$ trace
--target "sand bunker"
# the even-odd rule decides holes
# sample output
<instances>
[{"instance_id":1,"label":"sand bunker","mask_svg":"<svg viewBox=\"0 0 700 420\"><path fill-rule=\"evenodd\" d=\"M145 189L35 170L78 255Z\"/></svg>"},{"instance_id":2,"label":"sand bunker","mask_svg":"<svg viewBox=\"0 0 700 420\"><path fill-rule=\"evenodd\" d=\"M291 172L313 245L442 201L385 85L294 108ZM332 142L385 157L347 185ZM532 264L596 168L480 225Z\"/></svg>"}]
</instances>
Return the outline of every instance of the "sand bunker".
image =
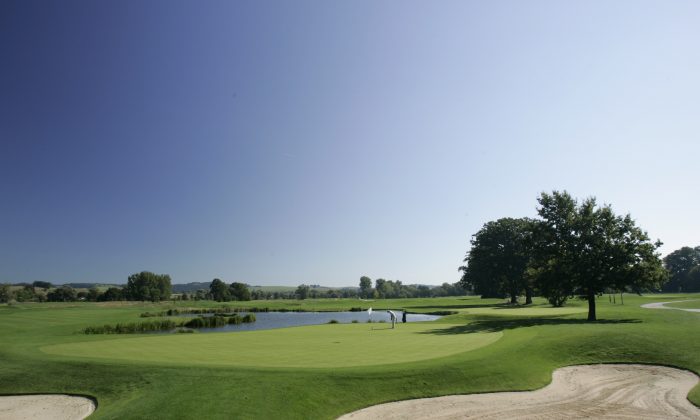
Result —
<instances>
[{"instance_id":1,"label":"sand bunker","mask_svg":"<svg viewBox=\"0 0 700 420\"><path fill-rule=\"evenodd\" d=\"M50 395L30 395L8 396L0 396L0 419L25 420L23 419L42 420L72 420L83 419L89 416L95 409L95 405L93 401L87 398L67 395Z\"/></svg>"},{"instance_id":2,"label":"sand bunker","mask_svg":"<svg viewBox=\"0 0 700 420\"><path fill-rule=\"evenodd\" d=\"M700 309L684 308L669 307L664 305L671 303L675 303L693 301L697 299L692 300L673 301L665 302L658 302L645 304L641 305L642 308L653 309L668 309L685 311L690 312L700 312Z\"/></svg>"},{"instance_id":3,"label":"sand bunker","mask_svg":"<svg viewBox=\"0 0 700 420\"><path fill-rule=\"evenodd\" d=\"M553 419L576 418L617 419L700 419L700 408L694 406L687 399L687 394L698 382L698 377L691 372L660 366L638 365L611 365L596 365L573 366L555 370L551 384L539 390L530 392L508 392L451 396L410 400L377 405L342 416L340 419L463 419L468 418L491 419Z\"/></svg>"}]
</instances>

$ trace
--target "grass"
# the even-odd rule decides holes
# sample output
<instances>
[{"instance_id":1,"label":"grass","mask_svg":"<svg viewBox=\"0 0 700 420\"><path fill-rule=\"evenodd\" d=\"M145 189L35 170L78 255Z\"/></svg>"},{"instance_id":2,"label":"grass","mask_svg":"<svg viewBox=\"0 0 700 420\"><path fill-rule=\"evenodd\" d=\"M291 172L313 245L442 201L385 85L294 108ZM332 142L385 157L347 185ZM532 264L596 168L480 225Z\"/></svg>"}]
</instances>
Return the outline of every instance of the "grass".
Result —
<instances>
[{"instance_id":1,"label":"grass","mask_svg":"<svg viewBox=\"0 0 700 420\"><path fill-rule=\"evenodd\" d=\"M503 335L499 332L484 332L476 334L454 334L444 337L437 333L425 334L429 331L435 331L435 326L428 323L401 324L392 330L390 325L346 324L329 324L298 328L242 332L230 334L199 334L194 337L178 335L166 335L115 340L71 343L42 347L41 352L66 356L142 362L159 364L273 367L319 368L361 366L401 363L443 357L471 350L491 344ZM458 325L440 325L441 329L454 328Z\"/></svg>"},{"instance_id":2,"label":"grass","mask_svg":"<svg viewBox=\"0 0 700 420\"><path fill-rule=\"evenodd\" d=\"M690 309L700 309L700 299L695 299L697 300L691 300L687 301L677 302L670 303L666 305L665 306L677 308Z\"/></svg>"},{"instance_id":3,"label":"grass","mask_svg":"<svg viewBox=\"0 0 700 420\"><path fill-rule=\"evenodd\" d=\"M533 307L510 308L501 301L470 298L446 298L361 302L357 300L276 301L241 303L241 305L330 310L344 310L362 305L378 310L392 308L420 312L452 310L461 312L432 323L399 325L396 330L370 330L374 328L388 328L389 324L340 324L240 333L189 334L161 336L88 336L78 332L87 325L138 321L140 312L159 311L177 306L171 303L152 304L90 303L0 305L0 394L31 393L74 393L96 396L100 405L93 418L126 418L331 418L362 407L386 401L460 393L536 389L549 383L553 369L572 364L610 362L653 363L674 366L700 372L700 313L639 308L642 303L672 300L668 298L625 296L625 305L609 303L605 296L598 300L599 323L585 323L585 312L561 313L548 309L539 298ZM694 387L688 398L700 405L700 387ZM673 295L677 300L700 299L697 295ZM570 308L585 309L585 303L572 300ZM221 304L200 301L199 306L214 307ZM184 302L182 306L194 306L194 302Z\"/></svg>"}]
</instances>

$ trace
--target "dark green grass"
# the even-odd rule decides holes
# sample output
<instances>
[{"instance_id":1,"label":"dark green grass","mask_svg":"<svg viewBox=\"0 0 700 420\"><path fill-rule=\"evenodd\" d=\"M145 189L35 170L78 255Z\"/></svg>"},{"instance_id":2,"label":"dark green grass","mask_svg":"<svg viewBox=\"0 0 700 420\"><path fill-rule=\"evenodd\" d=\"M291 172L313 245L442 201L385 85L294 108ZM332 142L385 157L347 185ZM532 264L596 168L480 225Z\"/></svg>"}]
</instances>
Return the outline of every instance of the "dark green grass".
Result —
<instances>
[{"instance_id":1,"label":"dark green grass","mask_svg":"<svg viewBox=\"0 0 700 420\"><path fill-rule=\"evenodd\" d=\"M81 360L62 355L48 355L38 349L43 346L84 341L121 339L117 336L87 336L78 332L87 325L136 321L141 312L168 309L169 304L150 305L48 304L32 304L0 307L0 394L55 392L94 395L100 404L93 418L332 418L349 411L385 401L460 393L534 389L547 385L555 368L573 364L611 362L664 364L700 372L700 314L680 311L642 309L639 304L657 301L646 297L625 296L625 304L609 304L606 297L599 298L599 323L585 323L585 313L542 315L514 315L512 310L473 314L463 313L444 318L423 334L442 335L502 331L504 337L489 346L445 357L415 362L373 366L318 369L219 367L133 363L122 361ZM361 303L376 309L391 308L427 311L452 308L469 310L468 306L500 307L500 300L446 298ZM322 300L299 302L270 302L266 304L321 309L346 309L359 306L357 300ZM700 386L690 393L691 402L700 403ZM698 297L679 295L678 300ZM583 306L582 302L574 301L571 306Z\"/></svg>"}]
</instances>

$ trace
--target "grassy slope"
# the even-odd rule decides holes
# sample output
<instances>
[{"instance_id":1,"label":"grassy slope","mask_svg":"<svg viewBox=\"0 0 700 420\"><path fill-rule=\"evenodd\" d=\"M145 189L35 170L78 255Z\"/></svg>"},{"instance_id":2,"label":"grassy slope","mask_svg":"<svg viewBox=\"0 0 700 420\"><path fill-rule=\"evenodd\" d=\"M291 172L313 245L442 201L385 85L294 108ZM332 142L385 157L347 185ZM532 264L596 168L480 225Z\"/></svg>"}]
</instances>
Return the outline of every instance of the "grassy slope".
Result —
<instances>
[{"instance_id":1,"label":"grassy slope","mask_svg":"<svg viewBox=\"0 0 700 420\"><path fill-rule=\"evenodd\" d=\"M270 417L309 418L330 418L357 408L384 401L455 393L534 389L548 384L553 369L570 364L604 362L636 362L672 365L700 372L700 338L694 333L700 325L700 314L639 308L640 304L656 300L626 295L625 306L609 304L605 298L599 299L599 316L604 321L593 324L584 322L585 314L514 316L494 309L492 314L458 314L436 323L435 336L448 338L472 332L503 331L503 338L486 347L437 359L379 366L324 369L262 368L151 365L112 361L69 359L64 356L43 354L38 347L87 340L123 340L123 337L87 337L76 333L82 326L111 322L136 320L139 312L167 307L162 305L29 304L12 307L0 306L0 360L0 393L72 392L97 396L100 405L93 418L266 418ZM375 308L386 307L414 310L446 309L463 311L496 301L451 298L368 303ZM356 300L300 303L306 309L340 309L359 305ZM700 404L700 386L691 391L690 400ZM573 307L581 307L581 302L573 302ZM263 306L279 305L273 302Z\"/></svg>"}]
</instances>

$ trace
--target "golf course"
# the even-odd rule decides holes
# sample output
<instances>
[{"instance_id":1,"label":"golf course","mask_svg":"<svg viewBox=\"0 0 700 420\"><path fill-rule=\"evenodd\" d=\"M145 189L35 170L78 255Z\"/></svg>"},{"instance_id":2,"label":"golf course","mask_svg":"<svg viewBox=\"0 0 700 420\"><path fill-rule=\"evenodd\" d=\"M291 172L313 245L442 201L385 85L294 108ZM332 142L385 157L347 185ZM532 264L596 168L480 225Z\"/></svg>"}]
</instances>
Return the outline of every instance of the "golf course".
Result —
<instances>
[{"instance_id":1,"label":"golf course","mask_svg":"<svg viewBox=\"0 0 700 420\"><path fill-rule=\"evenodd\" d=\"M645 303L683 301L682 307L698 307L698 294L652 295L627 295L614 303L605 295L598 298L598 323L586 322L586 302L573 299L560 309L537 297L532 305L512 306L499 299L468 297L393 299L359 303L365 307L374 306L374 311L403 308L412 313L451 312L437 321L398 323L393 330L390 323L339 323L255 331L182 334L83 334L87 326L139 321L139 314L186 307L216 308L217 302L179 302L139 303L131 302L17 303L0 305L0 358L0 391L1 395L42 394L66 394L93 398L97 407L90 418L305 418L331 419L376 404L409 399L476 393L536 390L551 384L553 371L566 366L609 363L662 365L700 373L699 313L642 308ZM358 307L358 299L319 299L299 301L235 302L239 307L343 311ZM691 403L700 406L700 387L694 386L686 396Z\"/></svg>"}]
</instances>

